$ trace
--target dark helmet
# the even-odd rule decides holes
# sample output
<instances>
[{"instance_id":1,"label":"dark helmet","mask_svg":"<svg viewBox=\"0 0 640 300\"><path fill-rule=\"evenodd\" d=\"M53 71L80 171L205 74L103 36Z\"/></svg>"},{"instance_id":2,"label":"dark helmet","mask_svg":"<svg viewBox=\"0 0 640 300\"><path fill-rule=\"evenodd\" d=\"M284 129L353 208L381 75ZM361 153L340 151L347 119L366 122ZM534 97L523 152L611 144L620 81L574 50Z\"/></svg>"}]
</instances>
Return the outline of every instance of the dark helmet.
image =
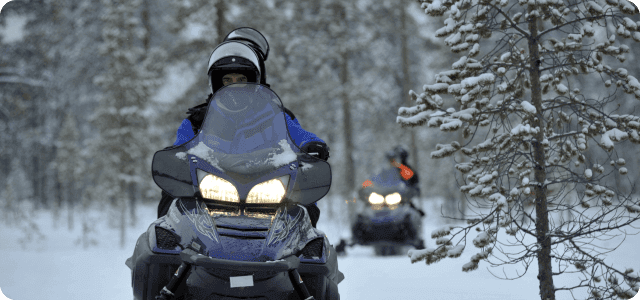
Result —
<instances>
[{"instance_id":1,"label":"dark helmet","mask_svg":"<svg viewBox=\"0 0 640 300\"><path fill-rule=\"evenodd\" d=\"M406 163L406 159L407 159L409 155L407 151L401 146L396 146L394 149L386 153L385 157L386 156L388 160L395 160L404 164Z\"/></svg>"},{"instance_id":2,"label":"dark helmet","mask_svg":"<svg viewBox=\"0 0 640 300\"><path fill-rule=\"evenodd\" d=\"M223 86L222 81L223 76L230 73L237 73L245 75L248 81L264 84L266 85L266 75L264 63L268 56L269 46L266 40L262 34L256 30L248 27L241 27L230 32L225 38L222 43L215 48L210 56L208 64L208 71L209 83L212 93L214 93Z\"/></svg>"}]
</instances>

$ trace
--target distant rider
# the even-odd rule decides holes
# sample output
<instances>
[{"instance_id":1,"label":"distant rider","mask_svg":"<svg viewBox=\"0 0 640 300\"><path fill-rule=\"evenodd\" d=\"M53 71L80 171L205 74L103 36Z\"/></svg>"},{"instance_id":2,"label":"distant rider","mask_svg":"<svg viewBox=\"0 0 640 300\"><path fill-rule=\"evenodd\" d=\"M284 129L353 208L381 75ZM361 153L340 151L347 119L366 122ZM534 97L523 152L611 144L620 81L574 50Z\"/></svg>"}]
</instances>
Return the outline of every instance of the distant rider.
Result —
<instances>
[{"instance_id":1,"label":"distant rider","mask_svg":"<svg viewBox=\"0 0 640 300\"><path fill-rule=\"evenodd\" d=\"M225 38L213 51L210 57L208 67L208 80L211 92L204 103L188 109L189 116L183 120L177 131L176 138L174 145L180 145L192 139L198 132L203 122L208 104L217 90L229 84L247 82L254 82L269 86L266 81L266 72L264 63L267 59L269 51L269 46L263 35L253 28L241 27L230 32ZM288 109L283 107L288 128L292 140L306 153L316 153L315 156L324 160L329 159L329 148L324 141L314 134L303 129L293 113ZM158 219L166 214L174 198L163 191L161 200L158 206ZM306 206L313 226L315 227L320 214L317 204Z\"/></svg>"},{"instance_id":2,"label":"distant rider","mask_svg":"<svg viewBox=\"0 0 640 300\"><path fill-rule=\"evenodd\" d=\"M417 173L415 169L408 164L407 159L409 155L407 151L401 146L396 146L394 149L386 153L385 155L391 166L397 168L400 173L401 177L408 187L411 187L416 189L420 196L419 178Z\"/></svg>"},{"instance_id":3,"label":"distant rider","mask_svg":"<svg viewBox=\"0 0 640 300\"><path fill-rule=\"evenodd\" d=\"M394 149L386 153L386 157L392 167L396 168L400 174L400 176L407 186L416 190L418 198L421 194L419 183L419 178L417 173L415 169L408 164L407 159L409 155L407 151L401 146L396 146ZM414 205L410 199L408 202L411 207L415 209L424 217L425 213Z\"/></svg>"}]
</instances>

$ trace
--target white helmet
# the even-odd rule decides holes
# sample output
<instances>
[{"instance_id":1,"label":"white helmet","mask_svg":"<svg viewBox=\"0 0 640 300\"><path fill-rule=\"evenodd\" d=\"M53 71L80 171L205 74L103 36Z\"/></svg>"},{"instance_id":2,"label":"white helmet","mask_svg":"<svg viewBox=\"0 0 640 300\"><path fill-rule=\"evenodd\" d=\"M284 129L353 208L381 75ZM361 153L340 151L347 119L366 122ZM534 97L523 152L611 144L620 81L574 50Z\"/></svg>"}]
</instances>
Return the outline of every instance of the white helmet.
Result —
<instances>
[{"instance_id":1,"label":"white helmet","mask_svg":"<svg viewBox=\"0 0 640 300\"><path fill-rule=\"evenodd\" d=\"M256 51L244 43L236 41L226 41L217 46L211 53L208 64L208 71L209 83L212 93L214 93L223 86L222 79L223 76L230 73L237 73L245 75L249 82L258 82L264 72L261 67L260 58Z\"/></svg>"}]
</instances>

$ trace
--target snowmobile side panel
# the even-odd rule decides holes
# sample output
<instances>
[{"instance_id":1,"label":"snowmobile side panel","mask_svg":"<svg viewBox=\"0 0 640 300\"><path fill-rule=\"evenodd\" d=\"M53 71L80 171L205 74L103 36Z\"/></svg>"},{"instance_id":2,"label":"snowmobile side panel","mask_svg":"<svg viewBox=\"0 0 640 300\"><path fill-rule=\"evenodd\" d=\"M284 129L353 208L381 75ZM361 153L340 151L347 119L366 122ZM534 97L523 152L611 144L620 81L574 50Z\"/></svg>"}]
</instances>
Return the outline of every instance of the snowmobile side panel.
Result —
<instances>
[{"instance_id":1,"label":"snowmobile side panel","mask_svg":"<svg viewBox=\"0 0 640 300\"><path fill-rule=\"evenodd\" d=\"M164 254L154 253L149 245L149 241L148 232L144 232L139 238L136 245L133 256L131 258L132 268L132 283L134 298L136 300L154 300L159 291L169 282L171 276L181 263L179 255Z\"/></svg>"},{"instance_id":2,"label":"snowmobile side panel","mask_svg":"<svg viewBox=\"0 0 640 300\"><path fill-rule=\"evenodd\" d=\"M189 167L189 163L186 156L178 155L186 150L184 146L177 146L171 148L159 151L155 153L152 163L152 175L153 179L158 186L173 197L191 197L194 195L195 191Z\"/></svg>"}]
</instances>

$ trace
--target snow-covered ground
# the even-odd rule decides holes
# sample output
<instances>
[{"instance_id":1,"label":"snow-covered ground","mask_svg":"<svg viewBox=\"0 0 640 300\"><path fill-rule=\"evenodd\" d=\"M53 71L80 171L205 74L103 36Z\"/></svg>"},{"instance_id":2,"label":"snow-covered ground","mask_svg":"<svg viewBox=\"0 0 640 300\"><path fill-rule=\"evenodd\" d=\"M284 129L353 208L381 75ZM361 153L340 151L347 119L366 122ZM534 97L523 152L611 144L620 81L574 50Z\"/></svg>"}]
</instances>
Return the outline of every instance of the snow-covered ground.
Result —
<instances>
[{"instance_id":1,"label":"snow-covered ground","mask_svg":"<svg viewBox=\"0 0 640 300\"><path fill-rule=\"evenodd\" d=\"M119 231L108 227L108 219L113 218L113 214L93 212L95 233L98 245L84 249L75 243L81 235L77 216L75 229L69 232L64 214L57 222L46 212L37 213L36 217L38 226L45 237L22 245L16 241L24 237L24 233L12 226L0 225L0 289L9 299L18 300L64 299L99 300L132 299L130 272L123 262L132 254L136 239L155 218L155 207L139 207L138 215L139 220L134 228L128 228L126 248L119 248ZM470 248L458 259L446 259L429 267L422 262L411 264L407 255L391 257L376 257L370 247L355 247L348 250L348 256L339 258L339 266L346 278L339 286L341 299L526 299L538 299L537 269L534 265L523 278L511 281L500 280L493 277L486 268L487 264L481 261L479 270L468 273L462 272L461 268L476 251ZM640 236L629 236L621 248L608 257L613 262L640 269L638 254L640 247ZM340 237L347 237L346 222L329 220L324 214L317 227L326 232L332 243L337 244ZM434 242L428 236L430 232L443 224L436 216L437 201L431 201L427 208L429 216L424 223L424 237L429 247ZM570 294L558 292L557 299L570 299ZM556 286L563 284L560 280L555 280ZM503 271L493 269L494 273Z\"/></svg>"}]
</instances>

